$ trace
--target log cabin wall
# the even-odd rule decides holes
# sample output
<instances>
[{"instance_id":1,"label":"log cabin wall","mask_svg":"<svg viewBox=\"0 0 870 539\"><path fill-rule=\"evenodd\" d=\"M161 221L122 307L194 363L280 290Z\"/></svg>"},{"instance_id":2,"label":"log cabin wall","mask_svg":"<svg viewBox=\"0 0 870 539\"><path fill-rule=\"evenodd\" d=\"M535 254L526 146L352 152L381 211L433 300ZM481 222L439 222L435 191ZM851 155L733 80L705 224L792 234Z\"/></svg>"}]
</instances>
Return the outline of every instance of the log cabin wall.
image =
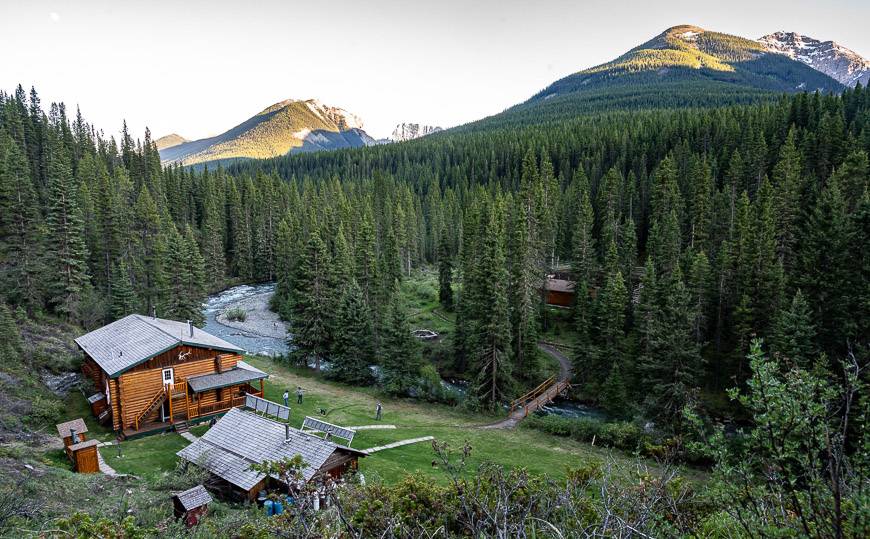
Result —
<instances>
[{"instance_id":1,"label":"log cabin wall","mask_svg":"<svg viewBox=\"0 0 870 539\"><path fill-rule=\"evenodd\" d=\"M115 429L135 427L135 418L145 409L156 393L163 388L162 372L164 368L173 368L175 382L177 383L190 377L218 372L216 357L220 356L222 366L224 370L235 367L241 356L208 349L181 346L157 356L141 364L120 375L117 381L120 387L121 407L118 416L121 420L115 425ZM146 421L157 421L160 416L160 406L143 419ZM183 354L185 358L179 361L179 354ZM212 400L215 392L211 390Z\"/></svg>"}]
</instances>

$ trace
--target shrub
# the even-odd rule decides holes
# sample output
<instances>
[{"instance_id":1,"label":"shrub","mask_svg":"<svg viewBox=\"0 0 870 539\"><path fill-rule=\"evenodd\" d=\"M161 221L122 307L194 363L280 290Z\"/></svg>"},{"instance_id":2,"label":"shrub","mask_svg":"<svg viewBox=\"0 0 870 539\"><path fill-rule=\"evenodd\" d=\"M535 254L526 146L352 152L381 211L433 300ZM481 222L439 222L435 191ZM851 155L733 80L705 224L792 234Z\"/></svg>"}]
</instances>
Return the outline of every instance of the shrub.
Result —
<instances>
[{"instance_id":1,"label":"shrub","mask_svg":"<svg viewBox=\"0 0 870 539\"><path fill-rule=\"evenodd\" d=\"M533 416L527 421L527 426L558 436L568 436L579 441L590 442L594 440L601 444L626 450L635 450L648 440L640 427L630 422L603 422L595 419L583 418L576 419L552 415L547 416Z\"/></svg>"},{"instance_id":2,"label":"shrub","mask_svg":"<svg viewBox=\"0 0 870 539\"><path fill-rule=\"evenodd\" d=\"M247 316L247 312L241 308L237 307L232 309L227 310L225 313L227 320L237 322L242 322L246 321Z\"/></svg>"}]
</instances>

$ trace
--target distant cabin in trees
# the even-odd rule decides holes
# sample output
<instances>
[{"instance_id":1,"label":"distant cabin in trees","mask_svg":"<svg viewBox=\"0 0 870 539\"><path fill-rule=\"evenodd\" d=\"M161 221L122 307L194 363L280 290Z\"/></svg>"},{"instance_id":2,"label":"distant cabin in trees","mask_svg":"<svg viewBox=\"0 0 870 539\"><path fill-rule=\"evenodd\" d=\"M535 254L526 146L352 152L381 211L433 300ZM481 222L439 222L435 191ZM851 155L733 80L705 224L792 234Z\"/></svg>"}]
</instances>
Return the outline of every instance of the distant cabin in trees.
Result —
<instances>
[{"instance_id":1,"label":"distant cabin in trees","mask_svg":"<svg viewBox=\"0 0 870 539\"><path fill-rule=\"evenodd\" d=\"M265 461L277 462L300 455L306 466L302 471L302 479L306 482L316 481L327 478L340 479L348 472L358 469L358 458L368 456L365 452L347 447L291 427L287 424L257 414L253 411L235 408L222 417L200 438L177 453L180 458L191 464L202 467L218 478L228 492L236 497L253 500L261 490L276 487L286 489L281 480L251 469L252 464L261 464Z\"/></svg>"},{"instance_id":2,"label":"distant cabin in trees","mask_svg":"<svg viewBox=\"0 0 870 539\"><path fill-rule=\"evenodd\" d=\"M547 305L559 307L569 307L573 305L575 294L575 282L564 278L558 275L549 275L544 285L544 290L546 294L546 301Z\"/></svg>"},{"instance_id":3,"label":"distant cabin in trees","mask_svg":"<svg viewBox=\"0 0 870 539\"><path fill-rule=\"evenodd\" d=\"M242 361L242 349L196 327L191 323L132 314L75 339L84 354L82 370L100 392L89 398L92 410L102 422L111 422L113 429L126 437L138 433L167 430L179 422L221 414L232 408L243 404L246 394L263 396L263 380L269 375Z\"/></svg>"}]
</instances>

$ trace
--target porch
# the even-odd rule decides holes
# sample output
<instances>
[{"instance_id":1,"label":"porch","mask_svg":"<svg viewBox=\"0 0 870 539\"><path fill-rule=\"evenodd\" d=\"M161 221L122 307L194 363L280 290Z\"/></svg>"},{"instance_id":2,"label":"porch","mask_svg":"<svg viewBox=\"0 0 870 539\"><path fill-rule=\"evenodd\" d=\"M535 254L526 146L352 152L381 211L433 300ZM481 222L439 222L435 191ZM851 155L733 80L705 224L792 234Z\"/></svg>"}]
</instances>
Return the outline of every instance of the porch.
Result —
<instances>
[{"instance_id":1,"label":"porch","mask_svg":"<svg viewBox=\"0 0 870 539\"><path fill-rule=\"evenodd\" d=\"M183 422L194 422L198 423L221 415L233 408L244 405L246 394L263 397L264 393L264 380L260 380L259 387L246 383L210 391L214 398L210 398L209 392L194 393L187 381L167 385L165 389L165 398L157 420L150 420L142 419L135 422L133 427L123 429L122 434L124 439L128 439L175 430L176 424Z\"/></svg>"}]
</instances>

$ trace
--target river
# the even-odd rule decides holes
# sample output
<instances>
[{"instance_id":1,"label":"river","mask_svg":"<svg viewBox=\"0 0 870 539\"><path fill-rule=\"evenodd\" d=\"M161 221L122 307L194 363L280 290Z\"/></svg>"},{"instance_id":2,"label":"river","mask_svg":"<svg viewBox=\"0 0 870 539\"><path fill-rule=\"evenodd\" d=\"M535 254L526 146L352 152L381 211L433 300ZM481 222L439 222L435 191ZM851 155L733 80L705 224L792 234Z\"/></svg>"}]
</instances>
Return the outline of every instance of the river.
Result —
<instances>
[{"instance_id":1,"label":"river","mask_svg":"<svg viewBox=\"0 0 870 539\"><path fill-rule=\"evenodd\" d=\"M269 302L275 290L275 283L265 283L253 285L239 285L210 296L203 305L203 311L206 321L204 330L244 349L248 354L269 356L273 357L287 354L289 350L287 327L269 308ZM605 415L602 411L575 401L558 399L540 410L544 413L576 418L604 419ZM458 400L462 399L466 391L467 383L452 383L442 380L442 384L447 391L455 394ZM245 322L234 322L226 320L224 313L233 308L243 309L247 315Z\"/></svg>"},{"instance_id":2,"label":"river","mask_svg":"<svg viewBox=\"0 0 870 539\"><path fill-rule=\"evenodd\" d=\"M285 355L288 351L286 325L276 315L269 310L269 302L275 290L275 282L253 285L242 285L233 287L208 297L202 308L206 321L204 330L244 349L250 354L272 356ZM228 310L237 307L243 309L248 313L245 322L229 322L222 315Z\"/></svg>"}]
</instances>

